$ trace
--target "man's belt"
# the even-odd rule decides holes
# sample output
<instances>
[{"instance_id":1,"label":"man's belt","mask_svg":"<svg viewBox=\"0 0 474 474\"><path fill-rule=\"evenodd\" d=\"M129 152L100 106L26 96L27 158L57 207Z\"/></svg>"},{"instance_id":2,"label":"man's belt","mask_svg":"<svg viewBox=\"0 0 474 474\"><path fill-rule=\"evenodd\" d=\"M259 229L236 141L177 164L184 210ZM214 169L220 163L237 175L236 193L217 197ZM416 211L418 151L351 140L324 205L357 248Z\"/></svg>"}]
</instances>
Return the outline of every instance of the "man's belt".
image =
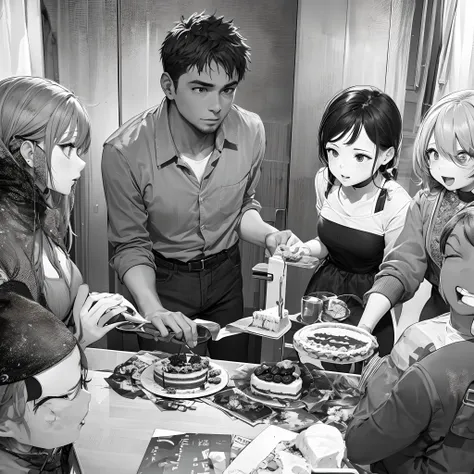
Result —
<instances>
[{"instance_id":1,"label":"man's belt","mask_svg":"<svg viewBox=\"0 0 474 474\"><path fill-rule=\"evenodd\" d=\"M153 251L155 258L155 262L157 266L173 270L192 272L197 272L212 269L227 259L229 255L235 255L238 251L238 242L230 248L209 256L199 259L194 259L187 262L183 262L179 260L165 257L158 252Z\"/></svg>"}]
</instances>

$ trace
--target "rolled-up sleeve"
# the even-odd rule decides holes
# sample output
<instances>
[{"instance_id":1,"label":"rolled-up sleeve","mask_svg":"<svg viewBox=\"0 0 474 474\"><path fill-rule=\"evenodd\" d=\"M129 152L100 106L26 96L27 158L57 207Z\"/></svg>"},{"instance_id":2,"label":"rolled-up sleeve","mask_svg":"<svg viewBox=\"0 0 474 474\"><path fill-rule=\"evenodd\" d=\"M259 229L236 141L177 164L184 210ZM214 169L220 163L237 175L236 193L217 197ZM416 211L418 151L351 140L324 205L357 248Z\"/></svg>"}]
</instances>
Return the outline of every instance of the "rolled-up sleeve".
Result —
<instances>
[{"instance_id":1,"label":"rolled-up sleeve","mask_svg":"<svg viewBox=\"0 0 474 474\"><path fill-rule=\"evenodd\" d=\"M414 294L423 280L427 269L427 257L423 232L423 218L420 200L422 194L418 193L410 204L403 227L392 247L385 257L375 278L374 284L369 292L365 293L365 301L371 293L380 293L387 297L393 306L400 302L404 302L410 299Z\"/></svg>"},{"instance_id":2,"label":"rolled-up sleeve","mask_svg":"<svg viewBox=\"0 0 474 474\"><path fill-rule=\"evenodd\" d=\"M362 465L371 464L385 459L394 454L399 452L416 441L422 432L428 427L432 413L431 402L435 397L433 385L418 366L414 365L402 376L398 383L394 385L387 400L372 412L367 410L367 405L358 406L346 433L347 457L351 462Z\"/></svg>"},{"instance_id":3,"label":"rolled-up sleeve","mask_svg":"<svg viewBox=\"0 0 474 474\"><path fill-rule=\"evenodd\" d=\"M105 144L102 157L102 176L108 212L108 238L114 252L110 263L118 275L119 279L123 282L123 277L130 268L139 265L146 265L155 269L155 265L152 250L152 244L147 228L147 213L138 182L125 158L116 147L109 144Z\"/></svg>"},{"instance_id":4,"label":"rolled-up sleeve","mask_svg":"<svg viewBox=\"0 0 474 474\"><path fill-rule=\"evenodd\" d=\"M259 119L255 143L255 156L253 160L251 169L249 174L249 178L243 200L242 208L240 216L242 216L247 210L254 209L260 212L261 210L261 205L255 198L256 188L259 182L261 174L261 170L265 153L266 146L265 131L264 126L261 120Z\"/></svg>"}]
</instances>

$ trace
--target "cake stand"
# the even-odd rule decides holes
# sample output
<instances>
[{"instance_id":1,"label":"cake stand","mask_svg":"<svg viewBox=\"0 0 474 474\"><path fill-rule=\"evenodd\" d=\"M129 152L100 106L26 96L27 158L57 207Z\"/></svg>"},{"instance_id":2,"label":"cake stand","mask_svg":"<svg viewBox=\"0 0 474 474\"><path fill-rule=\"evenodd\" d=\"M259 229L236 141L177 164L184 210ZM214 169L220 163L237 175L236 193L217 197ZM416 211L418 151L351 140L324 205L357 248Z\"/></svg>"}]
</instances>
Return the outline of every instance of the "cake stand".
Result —
<instances>
[{"instance_id":1,"label":"cake stand","mask_svg":"<svg viewBox=\"0 0 474 474\"><path fill-rule=\"evenodd\" d=\"M285 261L279 256L273 256L269 258L268 263L259 263L252 268L253 278L266 281L264 310L279 304L282 310L285 308L286 284L287 276L287 267L292 266L314 270L320 260L310 257L303 257L300 261L296 262ZM285 334L276 340L261 334L262 338L261 361L269 361L282 360L284 357L284 352L285 348L292 348L292 344L285 344ZM292 318L290 314L290 326Z\"/></svg>"}]
</instances>

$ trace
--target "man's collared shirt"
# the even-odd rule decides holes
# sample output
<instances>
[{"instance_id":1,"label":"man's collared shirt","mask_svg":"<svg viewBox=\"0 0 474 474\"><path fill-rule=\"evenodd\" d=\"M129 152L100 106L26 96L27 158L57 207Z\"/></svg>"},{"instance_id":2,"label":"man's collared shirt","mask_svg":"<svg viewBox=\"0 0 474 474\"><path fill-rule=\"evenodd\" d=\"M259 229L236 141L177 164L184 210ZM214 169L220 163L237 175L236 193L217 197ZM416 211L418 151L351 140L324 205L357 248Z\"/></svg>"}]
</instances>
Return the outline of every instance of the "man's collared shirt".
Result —
<instances>
[{"instance_id":1,"label":"man's collared shirt","mask_svg":"<svg viewBox=\"0 0 474 474\"><path fill-rule=\"evenodd\" d=\"M167 100L131 119L105 141L102 160L102 173L106 200L108 208L108 237L115 251L111 262L121 281L126 271L137 265L147 265L155 268L153 249L167 258L173 258L184 262L214 254L229 248L238 241L237 229L243 214L250 209L260 210L260 205L254 198L265 150L265 134L263 124L259 116L234 105L216 133L215 148L207 164L201 184L187 164L178 154L169 129Z\"/></svg>"}]
</instances>

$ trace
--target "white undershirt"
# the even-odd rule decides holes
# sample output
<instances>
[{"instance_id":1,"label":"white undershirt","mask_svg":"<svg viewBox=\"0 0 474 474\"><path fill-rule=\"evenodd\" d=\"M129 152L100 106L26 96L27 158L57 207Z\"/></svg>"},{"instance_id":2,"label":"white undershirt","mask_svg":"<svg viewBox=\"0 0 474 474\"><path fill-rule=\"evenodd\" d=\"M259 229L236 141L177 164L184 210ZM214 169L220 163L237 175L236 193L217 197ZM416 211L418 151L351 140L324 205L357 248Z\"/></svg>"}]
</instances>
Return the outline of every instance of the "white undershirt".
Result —
<instances>
[{"instance_id":1,"label":"white undershirt","mask_svg":"<svg viewBox=\"0 0 474 474\"><path fill-rule=\"evenodd\" d=\"M212 151L209 155L204 158L200 160L196 160L186 157L183 155L181 155L181 158L190 166L199 182L201 183L207 163L212 154Z\"/></svg>"}]
</instances>

